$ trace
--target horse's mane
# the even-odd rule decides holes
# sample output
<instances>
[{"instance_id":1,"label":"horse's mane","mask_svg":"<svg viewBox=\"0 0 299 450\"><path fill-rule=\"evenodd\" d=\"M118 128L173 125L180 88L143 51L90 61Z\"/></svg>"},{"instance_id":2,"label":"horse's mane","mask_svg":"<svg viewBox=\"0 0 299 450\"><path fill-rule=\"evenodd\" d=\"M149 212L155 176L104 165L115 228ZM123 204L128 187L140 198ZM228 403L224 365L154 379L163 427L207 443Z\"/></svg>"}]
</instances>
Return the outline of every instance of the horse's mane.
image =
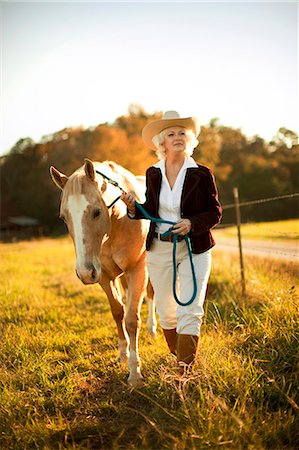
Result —
<instances>
[{"instance_id":1,"label":"horse's mane","mask_svg":"<svg viewBox=\"0 0 299 450\"><path fill-rule=\"evenodd\" d=\"M144 195L145 187L145 183L143 187L139 176L139 179L131 172L123 167L112 161L105 161L101 163L94 162L95 168L99 168L100 170L104 168L103 173L119 183L119 186L127 192L133 191L136 195L138 201L141 201Z\"/></svg>"},{"instance_id":2,"label":"horse's mane","mask_svg":"<svg viewBox=\"0 0 299 450\"><path fill-rule=\"evenodd\" d=\"M77 170L70 176L69 176L67 184L65 186L65 194L71 195L82 194L83 185L82 184L82 179L85 175L83 168L81 168Z\"/></svg>"}]
</instances>

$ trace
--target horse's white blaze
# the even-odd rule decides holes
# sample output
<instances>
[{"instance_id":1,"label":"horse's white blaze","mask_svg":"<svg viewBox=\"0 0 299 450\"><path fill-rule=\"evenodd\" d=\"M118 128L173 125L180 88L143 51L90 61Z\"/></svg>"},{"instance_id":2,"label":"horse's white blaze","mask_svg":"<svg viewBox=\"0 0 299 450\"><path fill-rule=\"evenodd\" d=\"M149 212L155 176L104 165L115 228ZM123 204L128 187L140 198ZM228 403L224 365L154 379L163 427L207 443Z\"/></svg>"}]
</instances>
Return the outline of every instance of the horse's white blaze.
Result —
<instances>
[{"instance_id":1,"label":"horse's white blaze","mask_svg":"<svg viewBox=\"0 0 299 450\"><path fill-rule=\"evenodd\" d=\"M86 199L84 195L70 195L68 199L68 210L71 216L73 225L74 233L74 240L77 260L76 263L76 268L79 269L83 267L85 262L85 249L84 244L83 221L83 216L84 212L89 204Z\"/></svg>"}]
</instances>

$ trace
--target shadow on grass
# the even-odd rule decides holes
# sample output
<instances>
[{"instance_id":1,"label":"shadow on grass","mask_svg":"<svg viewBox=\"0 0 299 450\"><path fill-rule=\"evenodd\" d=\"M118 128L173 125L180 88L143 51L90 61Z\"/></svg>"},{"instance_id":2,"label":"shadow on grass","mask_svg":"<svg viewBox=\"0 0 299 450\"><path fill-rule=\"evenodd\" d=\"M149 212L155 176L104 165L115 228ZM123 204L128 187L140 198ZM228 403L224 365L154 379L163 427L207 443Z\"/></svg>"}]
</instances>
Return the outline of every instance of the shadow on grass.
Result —
<instances>
[{"instance_id":1,"label":"shadow on grass","mask_svg":"<svg viewBox=\"0 0 299 450\"><path fill-rule=\"evenodd\" d=\"M145 378L144 384L137 389L132 389L127 383L127 368L116 364L104 365L103 361L103 366L93 370L89 377L78 383L78 393L76 401L71 408L69 407L61 411L65 426L63 430L50 432L47 438L36 443L40 446L49 445L53 447L64 442L66 447L72 447L86 449L133 449L140 448L159 449L174 448L177 433L177 421L174 425L172 417L167 413L173 406L172 396L158 389L159 381L155 378ZM154 364L165 364L165 358L159 358Z\"/></svg>"}]
</instances>

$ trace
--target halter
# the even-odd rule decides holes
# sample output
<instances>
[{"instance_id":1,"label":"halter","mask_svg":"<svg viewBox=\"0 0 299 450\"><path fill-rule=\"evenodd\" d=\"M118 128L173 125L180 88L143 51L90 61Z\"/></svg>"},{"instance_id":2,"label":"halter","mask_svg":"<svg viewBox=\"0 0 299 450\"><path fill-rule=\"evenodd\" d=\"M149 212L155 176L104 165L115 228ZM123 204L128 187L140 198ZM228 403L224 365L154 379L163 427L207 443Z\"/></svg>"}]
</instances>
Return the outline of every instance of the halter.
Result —
<instances>
[{"instance_id":1,"label":"halter","mask_svg":"<svg viewBox=\"0 0 299 450\"><path fill-rule=\"evenodd\" d=\"M173 238L173 294L176 302L181 306L188 306L193 302L196 297L197 293L197 285L193 260L192 255L191 244L189 235L187 234L183 236L185 240L187 246L192 275L193 281L193 294L190 300L184 303L179 300L176 293L177 266L176 263L176 248L178 239L178 235L174 233ZM174 225L175 222L161 219L153 217L147 213L147 211L143 208L141 204L135 201L135 206L141 211L145 218L155 223L164 223ZM127 192L114 180L113 180L98 170L94 170L111 184L116 187L120 189L123 194ZM160 236L165 237L170 235L173 228L172 226ZM114 205L120 198L122 196L118 196L108 207L108 209Z\"/></svg>"},{"instance_id":2,"label":"halter","mask_svg":"<svg viewBox=\"0 0 299 450\"><path fill-rule=\"evenodd\" d=\"M126 193L119 185L115 180L113 180L98 170L95 170L96 172L97 173L107 180L108 182L109 183L118 188L124 193ZM113 200L111 204L108 206L106 207L109 209L119 200L121 196L119 196L114 200Z\"/></svg>"}]
</instances>

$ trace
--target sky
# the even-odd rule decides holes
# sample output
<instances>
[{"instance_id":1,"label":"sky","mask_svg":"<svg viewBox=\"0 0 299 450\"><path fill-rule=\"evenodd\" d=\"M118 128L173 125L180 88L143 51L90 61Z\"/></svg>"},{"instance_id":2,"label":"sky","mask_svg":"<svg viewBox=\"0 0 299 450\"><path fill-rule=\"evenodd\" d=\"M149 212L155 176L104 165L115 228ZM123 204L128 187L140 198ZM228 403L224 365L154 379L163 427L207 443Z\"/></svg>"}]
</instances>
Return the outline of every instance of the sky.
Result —
<instances>
[{"instance_id":1,"label":"sky","mask_svg":"<svg viewBox=\"0 0 299 450\"><path fill-rule=\"evenodd\" d=\"M130 104L140 104L149 114L156 111L177 110L182 117L197 116L202 125L208 124L211 119L217 117L223 125L240 128L248 137L258 135L269 142L281 126L298 132L298 2L178 2L174 1L102 2L25 2L1 1L1 141L0 154L5 154L20 138L29 137L38 141L44 136L67 127L83 126L87 128L106 122L112 123L116 118L127 113Z\"/></svg>"}]
</instances>

